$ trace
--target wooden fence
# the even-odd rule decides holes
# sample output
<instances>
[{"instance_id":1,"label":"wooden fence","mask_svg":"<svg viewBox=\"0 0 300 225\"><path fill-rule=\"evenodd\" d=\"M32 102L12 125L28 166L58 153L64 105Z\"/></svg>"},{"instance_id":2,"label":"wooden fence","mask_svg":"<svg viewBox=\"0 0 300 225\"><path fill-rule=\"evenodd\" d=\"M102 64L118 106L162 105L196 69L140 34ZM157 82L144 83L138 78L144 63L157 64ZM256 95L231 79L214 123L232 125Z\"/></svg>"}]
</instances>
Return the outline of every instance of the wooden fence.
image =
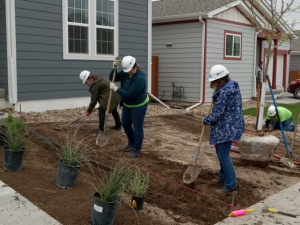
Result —
<instances>
[{"instance_id":1,"label":"wooden fence","mask_svg":"<svg viewBox=\"0 0 300 225\"><path fill-rule=\"evenodd\" d=\"M300 79L300 71L290 71L289 78L289 83L294 80L299 79Z\"/></svg>"}]
</instances>

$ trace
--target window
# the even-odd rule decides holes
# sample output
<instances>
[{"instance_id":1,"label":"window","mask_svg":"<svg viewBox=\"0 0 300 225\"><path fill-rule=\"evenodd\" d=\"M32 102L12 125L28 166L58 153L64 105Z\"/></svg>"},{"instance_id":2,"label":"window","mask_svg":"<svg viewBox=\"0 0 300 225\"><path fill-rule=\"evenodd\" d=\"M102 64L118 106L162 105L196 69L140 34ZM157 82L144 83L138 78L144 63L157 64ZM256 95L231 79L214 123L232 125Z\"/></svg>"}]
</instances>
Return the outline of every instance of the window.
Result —
<instances>
[{"instance_id":1,"label":"window","mask_svg":"<svg viewBox=\"0 0 300 225\"><path fill-rule=\"evenodd\" d=\"M118 0L63 0L63 39L64 59L93 60L113 60L118 54Z\"/></svg>"},{"instance_id":2,"label":"window","mask_svg":"<svg viewBox=\"0 0 300 225\"><path fill-rule=\"evenodd\" d=\"M224 38L224 59L235 60L241 60L242 58L242 33L227 31L225 31Z\"/></svg>"}]
</instances>

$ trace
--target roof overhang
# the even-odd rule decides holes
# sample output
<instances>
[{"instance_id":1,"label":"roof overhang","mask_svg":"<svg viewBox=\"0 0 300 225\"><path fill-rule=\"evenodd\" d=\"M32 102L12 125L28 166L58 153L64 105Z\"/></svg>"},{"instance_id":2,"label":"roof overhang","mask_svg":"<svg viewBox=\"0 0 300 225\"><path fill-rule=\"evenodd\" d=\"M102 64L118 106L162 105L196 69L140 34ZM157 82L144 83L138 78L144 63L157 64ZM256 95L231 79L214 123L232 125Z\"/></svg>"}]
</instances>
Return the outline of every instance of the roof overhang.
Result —
<instances>
[{"instance_id":1,"label":"roof overhang","mask_svg":"<svg viewBox=\"0 0 300 225\"><path fill-rule=\"evenodd\" d=\"M207 18L207 13L203 12L200 13L186 14L170 16L162 17L153 17L152 19L152 23L156 24L157 23L163 23L174 22L190 20L198 19L200 15L202 17L206 16Z\"/></svg>"}]
</instances>

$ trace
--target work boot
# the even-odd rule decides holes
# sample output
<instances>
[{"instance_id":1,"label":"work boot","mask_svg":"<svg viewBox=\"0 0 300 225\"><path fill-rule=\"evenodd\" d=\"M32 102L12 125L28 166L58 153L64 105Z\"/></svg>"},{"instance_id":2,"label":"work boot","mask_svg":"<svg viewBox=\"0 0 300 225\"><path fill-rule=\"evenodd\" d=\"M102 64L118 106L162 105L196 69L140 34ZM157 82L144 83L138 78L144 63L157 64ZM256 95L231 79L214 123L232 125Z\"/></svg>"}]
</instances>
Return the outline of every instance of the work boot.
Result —
<instances>
[{"instance_id":1,"label":"work boot","mask_svg":"<svg viewBox=\"0 0 300 225\"><path fill-rule=\"evenodd\" d=\"M131 152L133 150L133 146L132 145L129 145L122 147L122 150L125 152Z\"/></svg>"},{"instance_id":2,"label":"work boot","mask_svg":"<svg viewBox=\"0 0 300 225\"><path fill-rule=\"evenodd\" d=\"M121 126L109 126L109 129L113 130L117 130L117 131L121 130Z\"/></svg>"},{"instance_id":3,"label":"work boot","mask_svg":"<svg viewBox=\"0 0 300 225\"><path fill-rule=\"evenodd\" d=\"M101 131L98 127L98 129L93 129L92 132L97 134Z\"/></svg>"},{"instance_id":4,"label":"work boot","mask_svg":"<svg viewBox=\"0 0 300 225\"><path fill-rule=\"evenodd\" d=\"M135 157L138 157L140 154L138 152L134 151L134 148L133 151L132 151L128 153L127 154L128 157L133 157L131 158Z\"/></svg>"},{"instance_id":5,"label":"work boot","mask_svg":"<svg viewBox=\"0 0 300 225\"><path fill-rule=\"evenodd\" d=\"M225 183L218 180L220 179L214 179L210 182L214 185L219 185Z\"/></svg>"},{"instance_id":6,"label":"work boot","mask_svg":"<svg viewBox=\"0 0 300 225\"><path fill-rule=\"evenodd\" d=\"M229 195L234 194L232 193L236 191L236 188L231 189L221 188L222 189L218 189L214 192L219 195Z\"/></svg>"}]
</instances>

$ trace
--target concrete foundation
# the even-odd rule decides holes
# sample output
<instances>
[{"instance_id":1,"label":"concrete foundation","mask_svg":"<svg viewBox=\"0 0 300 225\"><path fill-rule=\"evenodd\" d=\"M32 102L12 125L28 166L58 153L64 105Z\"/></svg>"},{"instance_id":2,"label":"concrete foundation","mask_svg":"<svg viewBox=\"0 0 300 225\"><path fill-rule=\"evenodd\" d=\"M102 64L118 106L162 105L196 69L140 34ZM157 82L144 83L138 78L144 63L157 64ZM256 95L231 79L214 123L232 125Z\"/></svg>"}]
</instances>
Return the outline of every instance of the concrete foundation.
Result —
<instances>
[{"instance_id":1,"label":"concrete foundation","mask_svg":"<svg viewBox=\"0 0 300 225\"><path fill-rule=\"evenodd\" d=\"M6 113L0 112L0 126L4 125L6 121L7 116L8 118L8 113ZM18 115L13 114L13 116L16 120L20 120L20 116Z\"/></svg>"},{"instance_id":2,"label":"concrete foundation","mask_svg":"<svg viewBox=\"0 0 300 225\"><path fill-rule=\"evenodd\" d=\"M280 141L277 137L273 136L265 136L263 137L243 137L237 142L239 147L241 160L245 163L252 164L256 166L258 166L265 167L269 165L272 160L274 153L278 146Z\"/></svg>"}]
</instances>

